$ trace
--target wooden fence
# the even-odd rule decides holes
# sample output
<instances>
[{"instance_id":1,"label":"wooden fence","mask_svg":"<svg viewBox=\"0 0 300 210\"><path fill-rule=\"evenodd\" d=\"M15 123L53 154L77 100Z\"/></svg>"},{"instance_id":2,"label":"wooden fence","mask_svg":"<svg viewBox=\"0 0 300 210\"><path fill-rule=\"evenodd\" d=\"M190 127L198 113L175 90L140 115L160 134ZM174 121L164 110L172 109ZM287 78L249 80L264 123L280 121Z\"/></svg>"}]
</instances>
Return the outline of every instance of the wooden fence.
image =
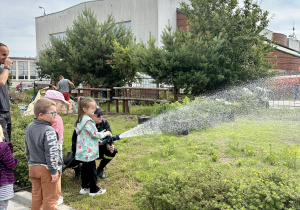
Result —
<instances>
[{"instance_id":1,"label":"wooden fence","mask_svg":"<svg viewBox=\"0 0 300 210\"><path fill-rule=\"evenodd\" d=\"M111 112L110 111L110 105L111 99L110 99L111 94L110 93L111 89L105 88L76 88L77 92L77 96L85 96L89 95L94 98L98 105L99 105L99 102L107 102L107 113ZM106 97L105 98L101 97L103 96L103 92L106 93ZM82 94L81 92L82 90Z\"/></svg>"},{"instance_id":2,"label":"wooden fence","mask_svg":"<svg viewBox=\"0 0 300 210\"><path fill-rule=\"evenodd\" d=\"M163 102L167 102L167 91L171 90L168 88L151 88L131 87L112 87L115 91L115 97L112 98L117 101L116 102L116 113L119 113L119 100L122 100L123 109L123 113L128 114L130 113L128 101L145 101L161 103ZM121 94L119 94L120 92L121 90Z\"/></svg>"}]
</instances>

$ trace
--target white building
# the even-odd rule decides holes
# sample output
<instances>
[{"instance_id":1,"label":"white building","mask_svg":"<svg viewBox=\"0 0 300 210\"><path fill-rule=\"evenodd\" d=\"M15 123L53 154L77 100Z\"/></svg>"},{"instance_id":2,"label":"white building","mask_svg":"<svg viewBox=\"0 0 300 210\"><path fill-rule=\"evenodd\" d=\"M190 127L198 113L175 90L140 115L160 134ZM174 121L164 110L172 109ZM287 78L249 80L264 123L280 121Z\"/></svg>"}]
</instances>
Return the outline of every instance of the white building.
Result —
<instances>
[{"instance_id":1,"label":"white building","mask_svg":"<svg viewBox=\"0 0 300 210\"><path fill-rule=\"evenodd\" d=\"M12 66L11 66L12 82L12 87L14 87L20 83L32 84L35 80L38 80L38 70L37 72L35 61L36 63L36 58L24 57L10 57L10 58L13 62Z\"/></svg>"},{"instance_id":2,"label":"white building","mask_svg":"<svg viewBox=\"0 0 300 210\"><path fill-rule=\"evenodd\" d=\"M50 36L64 37L66 32L67 27L72 28L73 22L85 8L90 8L95 14L99 23L103 23L107 18L109 14L112 14L115 19L116 23L124 23L126 27L131 28L136 40L146 42L149 40L150 34L156 38L157 42L157 46L161 46L161 34L166 25L170 24L174 31L177 27L177 10L180 6L179 2L189 2L189 0L96 0L94 1L84 2L74 6L58 12L38 17L35 18L36 30L36 40L37 54L43 47L45 45L50 43Z\"/></svg>"}]
</instances>

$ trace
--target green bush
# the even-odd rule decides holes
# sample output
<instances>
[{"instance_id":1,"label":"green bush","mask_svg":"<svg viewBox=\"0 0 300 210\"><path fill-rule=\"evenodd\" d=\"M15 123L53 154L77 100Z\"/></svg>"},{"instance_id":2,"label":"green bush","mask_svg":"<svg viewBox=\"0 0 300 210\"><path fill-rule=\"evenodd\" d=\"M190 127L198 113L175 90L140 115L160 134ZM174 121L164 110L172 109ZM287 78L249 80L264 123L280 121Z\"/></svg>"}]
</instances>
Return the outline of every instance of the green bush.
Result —
<instances>
[{"instance_id":1,"label":"green bush","mask_svg":"<svg viewBox=\"0 0 300 210\"><path fill-rule=\"evenodd\" d=\"M231 171L224 168L217 168L214 166L206 166L200 171L194 171L183 174L171 173L161 174L145 183L141 192L136 195L137 202L140 208L149 209L265 209L300 209L300 185L297 179L297 175L283 170L277 169L273 171L265 170L261 172L250 171ZM239 176L239 173L244 173L244 176Z\"/></svg>"},{"instance_id":2,"label":"green bush","mask_svg":"<svg viewBox=\"0 0 300 210\"><path fill-rule=\"evenodd\" d=\"M19 186L26 186L30 184L28 167L28 163L26 159L25 152L25 129L28 124L33 120L33 117L22 117L19 109L17 105L13 104L11 107L12 132L11 140L14 147L14 157L18 159L18 164L14 171L15 180Z\"/></svg>"},{"instance_id":3,"label":"green bush","mask_svg":"<svg viewBox=\"0 0 300 210\"><path fill-rule=\"evenodd\" d=\"M279 170L273 171L264 171L260 173L256 172L255 171L254 176L242 179L236 180L232 182L230 190L226 193L227 201L226 205L223 206L239 209L262 209L266 210L281 209L300 209L300 185L297 176L290 174L286 171L277 169Z\"/></svg>"},{"instance_id":4,"label":"green bush","mask_svg":"<svg viewBox=\"0 0 300 210\"><path fill-rule=\"evenodd\" d=\"M186 96L183 100L182 105L181 103L177 101L173 103L165 102L167 103L163 103L157 104L156 102L153 106L154 110L153 116L154 114L155 116L163 113L172 109L174 109L183 105L186 105L190 103L190 99L187 97Z\"/></svg>"},{"instance_id":5,"label":"green bush","mask_svg":"<svg viewBox=\"0 0 300 210\"><path fill-rule=\"evenodd\" d=\"M29 103L31 100L33 96L30 94L26 93L27 91L25 92L19 92L14 90L10 90L9 93L12 99L17 103ZM29 91L31 90L27 90Z\"/></svg>"}]
</instances>

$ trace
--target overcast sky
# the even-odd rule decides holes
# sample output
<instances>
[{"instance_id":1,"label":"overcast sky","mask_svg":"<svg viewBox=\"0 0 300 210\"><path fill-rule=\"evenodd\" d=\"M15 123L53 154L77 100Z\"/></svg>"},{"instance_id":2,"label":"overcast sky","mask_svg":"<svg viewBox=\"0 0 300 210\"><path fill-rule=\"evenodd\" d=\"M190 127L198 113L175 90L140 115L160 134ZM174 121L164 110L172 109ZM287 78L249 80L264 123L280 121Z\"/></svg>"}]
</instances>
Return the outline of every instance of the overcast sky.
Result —
<instances>
[{"instance_id":1,"label":"overcast sky","mask_svg":"<svg viewBox=\"0 0 300 210\"><path fill-rule=\"evenodd\" d=\"M8 46L10 50L10 57L36 57L35 22L35 18L44 15L44 10L38 7L41 6L45 9L45 13L49 14L60 11L75 5L90 0L0 0L0 6L1 10L0 15L0 41ZM295 27L295 32L298 40L300 40L300 0L261 0L261 9L270 11L270 17L272 16L271 22L268 29L274 32L281 33L287 35L291 35L293 31L293 23Z\"/></svg>"}]
</instances>

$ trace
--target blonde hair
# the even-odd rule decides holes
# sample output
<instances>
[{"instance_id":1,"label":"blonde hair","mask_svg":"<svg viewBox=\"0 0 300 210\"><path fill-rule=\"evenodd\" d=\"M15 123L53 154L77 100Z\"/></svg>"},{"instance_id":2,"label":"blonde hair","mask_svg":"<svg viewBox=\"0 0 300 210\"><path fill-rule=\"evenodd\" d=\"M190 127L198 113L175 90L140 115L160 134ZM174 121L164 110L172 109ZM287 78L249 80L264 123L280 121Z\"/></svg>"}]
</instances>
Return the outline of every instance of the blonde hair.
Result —
<instances>
[{"instance_id":1,"label":"blonde hair","mask_svg":"<svg viewBox=\"0 0 300 210\"><path fill-rule=\"evenodd\" d=\"M0 142L3 142L5 137L4 136L3 129L1 125L0 126Z\"/></svg>"},{"instance_id":2,"label":"blonde hair","mask_svg":"<svg viewBox=\"0 0 300 210\"><path fill-rule=\"evenodd\" d=\"M40 113L44 113L48 111L49 107L54 106L56 106L56 103L52 100L47 98L44 98L40 99L35 103L34 108L34 114L37 118L39 114Z\"/></svg>"},{"instance_id":3,"label":"blonde hair","mask_svg":"<svg viewBox=\"0 0 300 210\"><path fill-rule=\"evenodd\" d=\"M78 123L80 123L83 117L84 113L83 108L89 108L90 104L90 103L94 102L92 103L96 103L94 99L92 98L79 97L78 100L78 117L76 123L75 121L75 126Z\"/></svg>"}]
</instances>

